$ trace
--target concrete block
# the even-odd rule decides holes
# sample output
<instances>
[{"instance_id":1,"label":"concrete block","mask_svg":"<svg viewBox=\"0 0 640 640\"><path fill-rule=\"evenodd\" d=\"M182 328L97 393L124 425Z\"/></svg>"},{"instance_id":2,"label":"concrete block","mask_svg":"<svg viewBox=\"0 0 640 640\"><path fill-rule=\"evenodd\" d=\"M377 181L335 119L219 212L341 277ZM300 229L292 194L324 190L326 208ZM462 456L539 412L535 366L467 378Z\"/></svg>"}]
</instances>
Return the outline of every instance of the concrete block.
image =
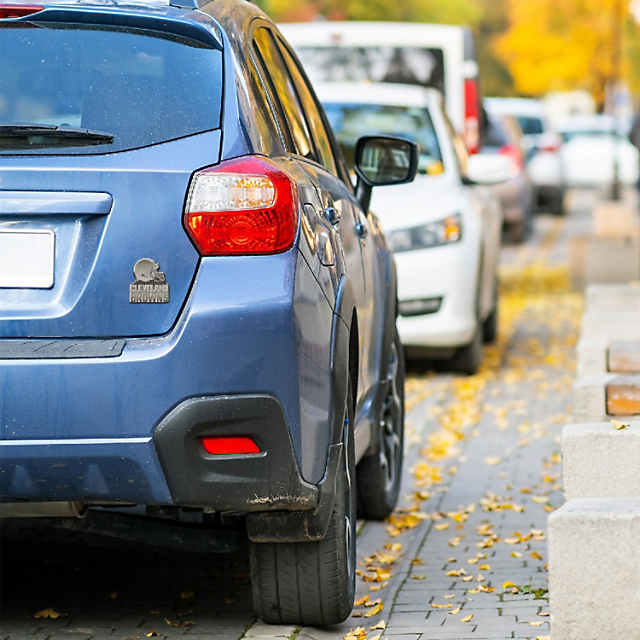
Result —
<instances>
[{"instance_id":1,"label":"concrete block","mask_svg":"<svg viewBox=\"0 0 640 640\"><path fill-rule=\"evenodd\" d=\"M588 498L572 500L549 516L550 603L552 619L551 633L554 640L595 640L621 638L632 640L640 638L640 498Z\"/></svg>"},{"instance_id":2,"label":"concrete block","mask_svg":"<svg viewBox=\"0 0 640 640\"><path fill-rule=\"evenodd\" d=\"M568 425L564 427L562 434L563 482L566 500L572 500L576 498L632 497L640 497L640 421L632 421L630 427L617 431L609 421Z\"/></svg>"},{"instance_id":3,"label":"concrete block","mask_svg":"<svg viewBox=\"0 0 640 640\"><path fill-rule=\"evenodd\" d=\"M640 373L640 341L627 341L617 340L610 343L607 354L607 367L608 371L619 373Z\"/></svg>"},{"instance_id":4,"label":"concrete block","mask_svg":"<svg viewBox=\"0 0 640 640\"><path fill-rule=\"evenodd\" d=\"M627 284L610 284L590 285L586 288L585 297L585 308L587 312L596 311L631 311L640 312L640 283L635 284L631 283Z\"/></svg>"},{"instance_id":5,"label":"concrete block","mask_svg":"<svg viewBox=\"0 0 640 640\"><path fill-rule=\"evenodd\" d=\"M606 386L611 380L615 379L616 375L609 373L599 373L601 374L589 375L578 378L574 384L573 418L576 423L595 422L605 421L609 418L606 413Z\"/></svg>"},{"instance_id":6,"label":"concrete block","mask_svg":"<svg viewBox=\"0 0 640 640\"><path fill-rule=\"evenodd\" d=\"M640 242L637 237L629 238L594 237L588 239L585 249L584 262L584 280L586 284L611 283L624 283L640 278Z\"/></svg>"},{"instance_id":7,"label":"concrete block","mask_svg":"<svg viewBox=\"0 0 640 640\"><path fill-rule=\"evenodd\" d=\"M593 231L596 236L612 238L623 238L632 236L638 232L638 218L635 208L630 203L623 201L616 202L610 201L604 201L594 208L593 215Z\"/></svg>"},{"instance_id":8,"label":"concrete block","mask_svg":"<svg viewBox=\"0 0 640 640\"><path fill-rule=\"evenodd\" d=\"M581 377L601 374L607 372L607 348L609 343L609 339L593 339L587 340L583 338L579 342L576 348L577 364L577 376Z\"/></svg>"},{"instance_id":9,"label":"concrete block","mask_svg":"<svg viewBox=\"0 0 640 640\"><path fill-rule=\"evenodd\" d=\"M633 340L640 339L640 312L637 312L617 309L619 310L601 311L587 311L582 315L581 330L581 338L588 340L594 340L598 339L610 342L614 340Z\"/></svg>"}]
</instances>

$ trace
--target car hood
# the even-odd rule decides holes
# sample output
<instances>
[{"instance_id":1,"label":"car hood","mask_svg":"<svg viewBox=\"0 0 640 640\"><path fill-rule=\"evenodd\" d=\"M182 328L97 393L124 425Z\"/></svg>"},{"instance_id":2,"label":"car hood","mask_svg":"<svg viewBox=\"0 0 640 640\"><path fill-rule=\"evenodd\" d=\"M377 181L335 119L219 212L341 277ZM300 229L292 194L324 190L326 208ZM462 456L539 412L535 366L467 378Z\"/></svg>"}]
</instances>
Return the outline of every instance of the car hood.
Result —
<instances>
[{"instance_id":1,"label":"car hood","mask_svg":"<svg viewBox=\"0 0 640 640\"><path fill-rule=\"evenodd\" d=\"M376 188L373 193L371 209L379 218L385 230L390 230L409 227L440 219L457 212L462 213L466 206L466 198L463 187L458 180L450 176L432 176L418 175L412 184Z\"/></svg>"}]
</instances>

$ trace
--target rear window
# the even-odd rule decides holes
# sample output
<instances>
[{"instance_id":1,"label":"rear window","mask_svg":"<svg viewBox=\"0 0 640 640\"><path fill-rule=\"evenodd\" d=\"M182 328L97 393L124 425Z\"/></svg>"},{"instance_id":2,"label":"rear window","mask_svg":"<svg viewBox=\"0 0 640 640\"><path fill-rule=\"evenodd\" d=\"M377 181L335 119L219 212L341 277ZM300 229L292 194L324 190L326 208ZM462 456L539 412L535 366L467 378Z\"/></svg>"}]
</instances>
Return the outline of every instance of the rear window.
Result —
<instances>
[{"instance_id":1,"label":"rear window","mask_svg":"<svg viewBox=\"0 0 640 640\"><path fill-rule=\"evenodd\" d=\"M357 82L381 82L414 84L436 88L445 96L444 69L444 55L442 49L410 46L403 47L393 46L353 46L319 47L303 46L296 49L307 73L313 82L336 82L340 81Z\"/></svg>"},{"instance_id":2,"label":"rear window","mask_svg":"<svg viewBox=\"0 0 640 640\"><path fill-rule=\"evenodd\" d=\"M0 58L3 64L0 79L0 154L84 154L105 153L142 147L218 128L220 124L222 89L222 53L218 48L180 37L129 28L82 27L68 25L26 26L0 28ZM26 136L17 141L2 133L2 125L40 125L88 129L113 135L110 143L82 142L61 136Z\"/></svg>"},{"instance_id":3,"label":"rear window","mask_svg":"<svg viewBox=\"0 0 640 640\"><path fill-rule=\"evenodd\" d=\"M424 174L435 175L442 173L444 169L442 156L436 132L428 110L424 108L396 106L392 105L324 103L325 112L336 137L341 147L349 168L353 170L355 145L358 139L364 135L388 135L405 137L419 144L419 171Z\"/></svg>"},{"instance_id":4,"label":"rear window","mask_svg":"<svg viewBox=\"0 0 640 640\"><path fill-rule=\"evenodd\" d=\"M521 128L524 135L535 135L544 133L544 124L541 118L534 117L528 116L517 116L517 120Z\"/></svg>"}]
</instances>

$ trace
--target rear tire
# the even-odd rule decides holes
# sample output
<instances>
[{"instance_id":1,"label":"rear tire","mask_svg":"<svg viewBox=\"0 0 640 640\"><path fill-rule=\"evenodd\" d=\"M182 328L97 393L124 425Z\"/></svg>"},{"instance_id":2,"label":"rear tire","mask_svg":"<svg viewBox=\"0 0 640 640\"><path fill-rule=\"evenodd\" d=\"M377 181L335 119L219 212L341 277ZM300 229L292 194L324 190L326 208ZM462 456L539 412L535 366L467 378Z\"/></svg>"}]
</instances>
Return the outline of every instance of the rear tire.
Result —
<instances>
[{"instance_id":1,"label":"rear tire","mask_svg":"<svg viewBox=\"0 0 640 640\"><path fill-rule=\"evenodd\" d=\"M463 373L470 375L476 374L482 362L483 352L483 332L482 327L479 323L474 333L471 343L460 348L451 361L452 369L457 372Z\"/></svg>"},{"instance_id":2,"label":"rear tire","mask_svg":"<svg viewBox=\"0 0 640 640\"><path fill-rule=\"evenodd\" d=\"M382 520L391 514L397 503L402 478L404 439L404 396L405 368L404 351L396 328L394 330L394 337L389 355L386 381L388 388L383 404L380 419L380 448L378 453L363 458L357 468L359 516L369 519Z\"/></svg>"},{"instance_id":3,"label":"rear tire","mask_svg":"<svg viewBox=\"0 0 640 640\"><path fill-rule=\"evenodd\" d=\"M253 599L255 613L265 622L272 624L286 624L324 626L336 624L344 621L352 612L355 590L356 548L356 493L355 454L353 433L354 413L351 387L349 383L345 416L343 456L337 477L335 502L326 537L317 542L279 543L250 543L250 565Z\"/></svg>"}]
</instances>

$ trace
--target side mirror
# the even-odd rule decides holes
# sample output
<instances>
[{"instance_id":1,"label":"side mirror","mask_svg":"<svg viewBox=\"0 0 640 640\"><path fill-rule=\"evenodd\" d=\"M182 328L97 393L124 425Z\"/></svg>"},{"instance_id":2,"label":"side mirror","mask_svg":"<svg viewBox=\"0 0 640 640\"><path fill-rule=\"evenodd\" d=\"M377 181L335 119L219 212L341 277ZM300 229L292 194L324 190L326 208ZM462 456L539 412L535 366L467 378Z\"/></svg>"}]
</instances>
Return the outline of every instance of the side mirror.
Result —
<instances>
[{"instance_id":1,"label":"side mirror","mask_svg":"<svg viewBox=\"0 0 640 640\"><path fill-rule=\"evenodd\" d=\"M406 139L386 136L363 136L357 142L355 152L355 171L358 179L356 187L357 196L365 212L369 209L372 188L377 186L398 185L412 182L415 178L418 166L418 148L417 144Z\"/></svg>"},{"instance_id":2,"label":"side mirror","mask_svg":"<svg viewBox=\"0 0 640 640\"><path fill-rule=\"evenodd\" d=\"M469 156L467 164L466 173L464 183L469 184L492 185L507 181L517 176L518 170L512 159L507 156L496 153L480 153Z\"/></svg>"}]
</instances>

